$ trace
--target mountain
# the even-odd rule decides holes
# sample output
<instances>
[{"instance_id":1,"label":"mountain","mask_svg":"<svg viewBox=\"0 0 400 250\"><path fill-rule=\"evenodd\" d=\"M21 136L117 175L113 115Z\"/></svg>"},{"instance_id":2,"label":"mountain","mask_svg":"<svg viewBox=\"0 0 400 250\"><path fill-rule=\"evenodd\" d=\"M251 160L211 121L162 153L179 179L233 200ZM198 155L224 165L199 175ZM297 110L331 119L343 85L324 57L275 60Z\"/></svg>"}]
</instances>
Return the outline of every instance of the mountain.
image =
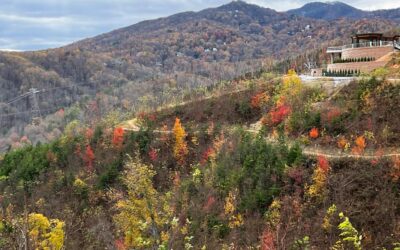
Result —
<instances>
[{"instance_id":1,"label":"mountain","mask_svg":"<svg viewBox=\"0 0 400 250\"><path fill-rule=\"evenodd\" d=\"M293 9L286 12L288 14L316 19L333 20L343 18L355 19L372 18L379 18L383 19L392 20L398 22L400 21L400 8L384 10L368 11L361 10L339 1L335 1L333 2L314 2L308 3L301 7L297 9Z\"/></svg>"},{"instance_id":2,"label":"mountain","mask_svg":"<svg viewBox=\"0 0 400 250\"><path fill-rule=\"evenodd\" d=\"M344 18L330 21L300 17L236 1L223 6L198 12L189 12L140 23L60 48L45 51L0 53L0 127L0 148L5 152L0 154L0 249L117 249L397 249L400 245L400 86L394 78L400 76L400 53L394 54L387 66L369 74L339 85L336 79L317 78L304 84L295 70L301 73L304 62L312 60L322 64L326 59L323 50L324 46L344 43L352 33L369 31L388 32L399 26L395 21L375 18L356 20ZM30 113L43 115L31 120Z\"/></svg>"},{"instance_id":3,"label":"mountain","mask_svg":"<svg viewBox=\"0 0 400 250\"><path fill-rule=\"evenodd\" d=\"M359 19L366 16L366 12L356 8L344 3L334 1L336 2L312 2L306 4L300 8L287 11L288 14L292 14L300 16L312 18L317 19L332 20L340 18L346 18Z\"/></svg>"},{"instance_id":4,"label":"mountain","mask_svg":"<svg viewBox=\"0 0 400 250\"><path fill-rule=\"evenodd\" d=\"M34 52L0 52L0 118L1 132L5 138L0 139L0 148L6 149L8 145L18 145L22 136L27 136L33 143L44 142L59 135L65 123L54 124L54 119L43 119L40 127L28 125L31 121L32 99L26 94L33 86L41 91L38 95L38 103L43 117L65 108L74 107L68 121L78 120L85 122L101 119L105 113L118 111L123 114L180 102L201 94L226 80L233 79L248 72L253 73L262 67L267 70L276 69L282 73L293 67L298 71L304 70L304 61L311 60L322 64L326 59L322 52L324 47L348 40L350 35L357 32L385 32L397 28L397 23L391 20L381 19L356 20L350 22L346 19L329 22L325 20L302 17L265 8L239 1L235 1L225 5L196 12L186 12L159 19L146 21L77 42L61 48Z\"/></svg>"}]
</instances>

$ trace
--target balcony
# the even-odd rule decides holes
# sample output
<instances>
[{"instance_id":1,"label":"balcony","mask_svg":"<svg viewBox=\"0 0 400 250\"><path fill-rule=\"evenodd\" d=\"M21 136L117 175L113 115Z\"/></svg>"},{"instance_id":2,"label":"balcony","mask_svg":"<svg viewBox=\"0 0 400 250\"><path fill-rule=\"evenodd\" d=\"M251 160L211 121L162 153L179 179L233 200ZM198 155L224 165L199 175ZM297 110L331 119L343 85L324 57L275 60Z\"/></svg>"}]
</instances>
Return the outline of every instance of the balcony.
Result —
<instances>
[{"instance_id":1,"label":"balcony","mask_svg":"<svg viewBox=\"0 0 400 250\"><path fill-rule=\"evenodd\" d=\"M346 45L335 47L328 47L327 49L327 53L341 53L343 50L357 48L378 47L383 47L394 46L394 42L392 41L379 41L375 42L369 42L357 43Z\"/></svg>"}]
</instances>

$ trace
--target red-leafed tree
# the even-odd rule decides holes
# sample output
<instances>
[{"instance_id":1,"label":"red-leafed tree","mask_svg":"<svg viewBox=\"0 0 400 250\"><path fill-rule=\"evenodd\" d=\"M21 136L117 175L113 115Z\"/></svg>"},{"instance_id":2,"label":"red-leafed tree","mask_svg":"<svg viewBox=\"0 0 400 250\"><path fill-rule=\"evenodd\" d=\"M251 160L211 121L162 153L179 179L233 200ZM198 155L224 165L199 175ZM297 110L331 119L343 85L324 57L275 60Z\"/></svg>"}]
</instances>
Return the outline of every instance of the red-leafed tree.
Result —
<instances>
[{"instance_id":1,"label":"red-leafed tree","mask_svg":"<svg viewBox=\"0 0 400 250\"><path fill-rule=\"evenodd\" d=\"M157 160L158 156L157 150L153 148L152 147L148 154L151 160L152 162L153 160L153 162Z\"/></svg>"},{"instance_id":2,"label":"red-leafed tree","mask_svg":"<svg viewBox=\"0 0 400 250\"><path fill-rule=\"evenodd\" d=\"M208 147L210 148L206 148L208 149L203 153L202 158L200 163L203 165L206 164L212 155L215 154L215 151L213 147Z\"/></svg>"},{"instance_id":3,"label":"red-leafed tree","mask_svg":"<svg viewBox=\"0 0 400 250\"><path fill-rule=\"evenodd\" d=\"M291 110L290 106L284 104L276 106L273 110L270 111L269 115L270 121L272 125L277 125L284 121L285 118L288 117L291 112Z\"/></svg>"},{"instance_id":4,"label":"red-leafed tree","mask_svg":"<svg viewBox=\"0 0 400 250\"><path fill-rule=\"evenodd\" d=\"M323 116L323 117L325 121L325 122L330 123L334 121L336 119L341 116L341 112L342 113L340 109L336 107L332 108Z\"/></svg>"},{"instance_id":5,"label":"red-leafed tree","mask_svg":"<svg viewBox=\"0 0 400 250\"><path fill-rule=\"evenodd\" d=\"M211 196L208 197L203 207L204 210L206 211L210 211L212 207L213 207L216 202L216 198L215 197L211 195Z\"/></svg>"},{"instance_id":6,"label":"red-leafed tree","mask_svg":"<svg viewBox=\"0 0 400 250\"><path fill-rule=\"evenodd\" d=\"M93 151L90 145L87 145L85 152L85 159L86 167L88 172L93 172L94 168L93 165L94 159L95 161L95 156Z\"/></svg>"},{"instance_id":7,"label":"red-leafed tree","mask_svg":"<svg viewBox=\"0 0 400 250\"><path fill-rule=\"evenodd\" d=\"M119 127L118 127L114 129L112 143L115 147L120 148L121 148L123 143L124 137L124 132L123 128Z\"/></svg>"},{"instance_id":8,"label":"red-leafed tree","mask_svg":"<svg viewBox=\"0 0 400 250\"><path fill-rule=\"evenodd\" d=\"M327 173L329 171L330 167L329 162L325 156L318 156L317 159L318 163L318 167L325 173Z\"/></svg>"},{"instance_id":9,"label":"red-leafed tree","mask_svg":"<svg viewBox=\"0 0 400 250\"><path fill-rule=\"evenodd\" d=\"M269 229L265 229L262 235L261 242L261 249L264 250L274 250L276 249L274 241L275 241L275 237L274 233L270 230Z\"/></svg>"},{"instance_id":10,"label":"red-leafed tree","mask_svg":"<svg viewBox=\"0 0 400 250\"><path fill-rule=\"evenodd\" d=\"M115 246L117 250L125 250L128 248L125 246L124 239L118 239L116 240L115 241Z\"/></svg>"}]
</instances>

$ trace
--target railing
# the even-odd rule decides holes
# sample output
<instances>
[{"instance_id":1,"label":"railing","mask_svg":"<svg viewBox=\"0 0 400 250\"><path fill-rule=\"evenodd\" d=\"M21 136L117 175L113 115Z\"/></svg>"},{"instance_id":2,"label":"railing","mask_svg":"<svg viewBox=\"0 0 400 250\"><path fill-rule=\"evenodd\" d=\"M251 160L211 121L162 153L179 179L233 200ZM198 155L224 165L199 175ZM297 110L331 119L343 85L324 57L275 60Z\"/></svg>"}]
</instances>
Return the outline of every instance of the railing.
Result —
<instances>
[{"instance_id":1,"label":"railing","mask_svg":"<svg viewBox=\"0 0 400 250\"><path fill-rule=\"evenodd\" d=\"M357 43L346 45L341 46L337 47L328 47L327 49L327 53L340 53L342 50L347 49L356 48L375 47L380 47L393 46L397 46L395 45L397 44L392 41L379 41L375 42L371 42Z\"/></svg>"},{"instance_id":2,"label":"railing","mask_svg":"<svg viewBox=\"0 0 400 250\"><path fill-rule=\"evenodd\" d=\"M328 47L327 49L327 53L340 53L342 50L342 46L338 47Z\"/></svg>"},{"instance_id":3,"label":"railing","mask_svg":"<svg viewBox=\"0 0 400 250\"><path fill-rule=\"evenodd\" d=\"M345 45L342 47L343 49L354 48L373 47L380 47L393 46L393 41L380 41L376 42L371 42L357 43L349 45Z\"/></svg>"}]
</instances>

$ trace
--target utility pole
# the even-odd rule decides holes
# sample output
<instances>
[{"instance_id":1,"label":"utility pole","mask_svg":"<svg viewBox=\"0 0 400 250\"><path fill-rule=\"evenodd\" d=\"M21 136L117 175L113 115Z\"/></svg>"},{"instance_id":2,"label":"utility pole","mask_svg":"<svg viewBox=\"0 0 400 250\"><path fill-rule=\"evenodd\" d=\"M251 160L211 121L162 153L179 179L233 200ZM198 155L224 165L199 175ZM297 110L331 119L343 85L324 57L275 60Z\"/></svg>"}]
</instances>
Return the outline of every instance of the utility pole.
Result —
<instances>
[{"instance_id":1,"label":"utility pole","mask_svg":"<svg viewBox=\"0 0 400 250\"><path fill-rule=\"evenodd\" d=\"M31 88L29 94L30 92L31 106L31 111L32 123L37 124L39 121L41 117L41 113L36 94L40 92L35 88Z\"/></svg>"}]
</instances>

